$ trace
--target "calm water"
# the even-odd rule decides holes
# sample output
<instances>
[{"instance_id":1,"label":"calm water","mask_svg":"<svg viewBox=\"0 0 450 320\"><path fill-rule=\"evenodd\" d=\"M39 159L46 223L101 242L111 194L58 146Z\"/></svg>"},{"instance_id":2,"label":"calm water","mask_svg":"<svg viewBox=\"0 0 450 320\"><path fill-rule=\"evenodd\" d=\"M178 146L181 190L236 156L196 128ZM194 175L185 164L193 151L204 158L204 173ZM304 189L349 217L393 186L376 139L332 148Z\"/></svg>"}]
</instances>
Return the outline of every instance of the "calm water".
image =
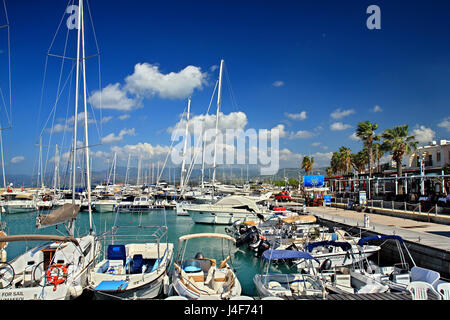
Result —
<instances>
[{"instance_id":1,"label":"calm water","mask_svg":"<svg viewBox=\"0 0 450 320\"><path fill-rule=\"evenodd\" d=\"M175 247L174 258L175 258L179 237L187 234L198 233L220 233L225 234L225 226L217 226L211 225L195 224L189 216L177 216L175 210L166 210L164 216L164 210L154 210L147 213L140 214L132 213L121 213L118 217L117 225L126 225L135 226L140 223L144 226L157 226L164 225L167 221L169 242L173 243ZM260 273L263 267L260 259L254 257L252 253L245 249L236 248L232 244L232 262L242 286L242 295L256 296L257 294L253 284L253 277L256 273ZM36 231L35 224L37 212L30 213L5 214L2 219L6 222L6 231L8 235L23 234L53 234L66 235L63 226L46 228ZM186 253L184 258L191 258L198 252L202 252L205 257L209 257L216 258L218 262L222 259L221 240L211 239L197 239L189 241ZM110 213L93 213L93 216L96 234L100 234L108 230L113 226L116 214L112 212ZM37 243L13 242L8 244L7 251L7 259L10 260L22 253L28 248L34 247ZM76 236L87 234L89 229L89 218L87 212L80 212L76 221ZM228 252L228 247L226 247L225 256Z\"/></svg>"}]
</instances>

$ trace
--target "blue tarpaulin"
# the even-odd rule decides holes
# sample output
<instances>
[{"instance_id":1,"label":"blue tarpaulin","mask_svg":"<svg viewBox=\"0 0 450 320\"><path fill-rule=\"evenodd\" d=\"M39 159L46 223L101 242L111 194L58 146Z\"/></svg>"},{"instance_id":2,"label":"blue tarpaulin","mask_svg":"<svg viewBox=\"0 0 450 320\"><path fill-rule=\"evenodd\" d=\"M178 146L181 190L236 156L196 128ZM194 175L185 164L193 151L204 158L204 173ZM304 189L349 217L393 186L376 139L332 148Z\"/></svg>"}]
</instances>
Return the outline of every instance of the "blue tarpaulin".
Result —
<instances>
[{"instance_id":1,"label":"blue tarpaulin","mask_svg":"<svg viewBox=\"0 0 450 320\"><path fill-rule=\"evenodd\" d=\"M363 246L366 242L374 240L385 240L392 239L400 241L402 243L403 243L403 239L399 236L393 235L382 235L380 236L373 236L362 238L358 241L358 245L361 246Z\"/></svg>"},{"instance_id":2,"label":"blue tarpaulin","mask_svg":"<svg viewBox=\"0 0 450 320\"><path fill-rule=\"evenodd\" d=\"M353 247L348 242L336 241L319 241L321 242L308 243L307 245L307 249L310 253L313 249L313 248L321 246L331 246L340 247L344 250L347 251L351 249Z\"/></svg>"}]
</instances>

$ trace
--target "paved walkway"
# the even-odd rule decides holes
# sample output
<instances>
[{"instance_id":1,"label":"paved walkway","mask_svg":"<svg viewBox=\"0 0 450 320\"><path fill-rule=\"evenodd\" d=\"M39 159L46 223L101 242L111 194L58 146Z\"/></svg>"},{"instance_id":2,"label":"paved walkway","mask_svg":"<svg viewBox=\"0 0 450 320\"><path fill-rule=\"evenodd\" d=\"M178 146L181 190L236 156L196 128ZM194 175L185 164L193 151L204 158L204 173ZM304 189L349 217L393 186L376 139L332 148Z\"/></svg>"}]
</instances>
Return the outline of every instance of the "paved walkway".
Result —
<instances>
[{"instance_id":1,"label":"paved walkway","mask_svg":"<svg viewBox=\"0 0 450 320\"><path fill-rule=\"evenodd\" d=\"M373 213L368 213L369 217L369 228L364 228L364 213L352 210L348 210L332 207L308 207L308 211L320 218L345 224L350 226L362 228L362 232L366 230L388 235L398 235L407 240L450 252L450 225L441 224L417 221L409 219L396 217Z\"/></svg>"}]
</instances>

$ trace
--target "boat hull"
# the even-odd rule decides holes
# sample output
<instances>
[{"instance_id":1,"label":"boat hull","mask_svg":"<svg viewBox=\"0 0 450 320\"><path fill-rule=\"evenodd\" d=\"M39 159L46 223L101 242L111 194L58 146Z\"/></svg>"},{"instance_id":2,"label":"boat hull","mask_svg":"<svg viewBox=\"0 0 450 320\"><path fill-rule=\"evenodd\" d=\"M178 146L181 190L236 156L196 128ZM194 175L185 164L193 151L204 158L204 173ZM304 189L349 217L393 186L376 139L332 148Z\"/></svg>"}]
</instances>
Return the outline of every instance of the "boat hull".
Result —
<instances>
[{"instance_id":1,"label":"boat hull","mask_svg":"<svg viewBox=\"0 0 450 320\"><path fill-rule=\"evenodd\" d=\"M200 224L206 224L227 225L231 225L237 221L241 221L242 222L250 220L255 220L259 218L255 214L251 213L227 212L223 212L201 211L186 209L194 222Z\"/></svg>"}]
</instances>

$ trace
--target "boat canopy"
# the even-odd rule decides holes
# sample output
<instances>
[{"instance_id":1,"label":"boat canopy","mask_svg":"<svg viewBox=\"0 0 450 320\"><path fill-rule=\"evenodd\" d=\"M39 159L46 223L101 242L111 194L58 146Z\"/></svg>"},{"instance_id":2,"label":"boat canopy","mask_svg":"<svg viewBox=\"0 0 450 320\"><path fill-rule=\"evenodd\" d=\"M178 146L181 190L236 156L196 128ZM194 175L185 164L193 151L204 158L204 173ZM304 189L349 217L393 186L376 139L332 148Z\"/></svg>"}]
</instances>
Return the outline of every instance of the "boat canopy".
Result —
<instances>
[{"instance_id":1,"label":"boat canopy","mask_svg":"<svg viewBox=\"0 0 450 320\"><path fill-rule=\"evenodd\" d=\"M221 199L214 204L214 205L221 206L226 206L236 208L245 208L251 211L255 212L259 212L260 210L256 204L256 202L244 196L228 196L226 197Z\"/></svg>"},{"instance_id":2,"label":"boat canopy","mask_svg":"<svg viewBox=\"0 0 450 320\"><path fill-rule=\"evenodd\" d=\"M317 219L315 216L307 215L300 215L298 216L291 216L284 218L280 219L285 223L297 223L313 223L317 221Z\"/></svg>"},{"instance_id":3,"label":"boat canopy","mask_svg":"<svg viewBox=\"0 0 450 320\"><path fill-rule=\"evenodd\" d=\"M306 252L294 250L274 250L270 249L263 252L262 256L266 261L281 259L311 259L316 261L319 262L319 261L308 253Z\"/></svg>"},{"instance_id":4,"label":"boat canopy","mask_svg":"<svg viewBox=\"0 0 450 320\"><path fill-rule=\"evenodd\" d=\"M72 219L75 219L79 213L80 207L79 205L75 205L67 203L46 215L38 215L36 219L36 225L37 229L38 229L54 225L60 224Z\"/></svg>"},{"instance_id":5,"label":"boat canopy","mask_svg":"<svg viewBox=\"0 0 450 320\"><path fill-rule=\"evenodd\" d=\"M358 241L358 245L361 246L363 246L366 242L374 240L385 240L392 239L400 241L400 243L403 243L403 239L399 236L395 235L376 235L378 236L373 236L362 238Z\"/></svg>"},{"instance_id":6,"label":"boat canopy","mask_svg":"<svg viewBox=\"0 0 450 320\"><path fill-rule=\"evenodd\" d=\"M335 241L331 240L333 241L324 241L309 243L307 245L307 249L310 253L313 249L313 248L323 246L331 246L340 247L345 251L347 251L351 249L352 247L350 243L341 241Z\"/></svg>"},{"instance_id":7,"label":"boat canopy","mask_svg":"<svg viewBox=\"0 0 450 320\"><path fill-rule=\"evenodd\" d=\"M201 238L216 238L223 239L231 241L235 243L236 241L235 239L229 236L224 234L214 233L199 233L197 234L192 234L183 236L179 238L179 242L180 242L192 239Z\"/></svg>"}]
</instances>

